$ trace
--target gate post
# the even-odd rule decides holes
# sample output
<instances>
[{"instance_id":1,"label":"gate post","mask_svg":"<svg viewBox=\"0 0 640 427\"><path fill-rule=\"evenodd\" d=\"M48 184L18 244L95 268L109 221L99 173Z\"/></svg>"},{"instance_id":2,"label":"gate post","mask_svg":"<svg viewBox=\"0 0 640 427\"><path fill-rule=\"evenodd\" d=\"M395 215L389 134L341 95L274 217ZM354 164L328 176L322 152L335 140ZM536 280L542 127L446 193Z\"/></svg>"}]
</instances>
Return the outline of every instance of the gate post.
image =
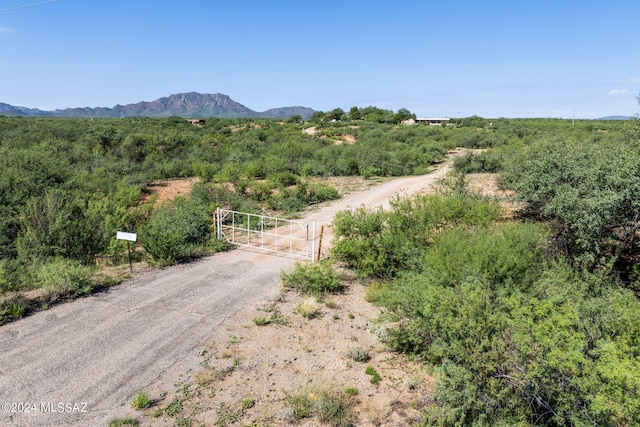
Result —
<instances>
[{"instance_id":1,"label":"gate post","mask_svg":"<svg viewBox=\"0 0 640 427\"><path fill-rule=\"evenodd\" d=\"M221 220L221 216L220 207L217 207L216 212L217 233L217 235L218 240L221 240L222 238Z\"/></svg>"},{"instance_id":2,"label":"gate post","mask_svg":"<svg viewBox=\"0 0 640 427\"><path fill-rule=\"evenodd\" d=\"M311 261L314 262L316 261L315 256L316 233L316 223L314 220L312 223L312 240L311 257Z\"/></svg>"}]
</instances>

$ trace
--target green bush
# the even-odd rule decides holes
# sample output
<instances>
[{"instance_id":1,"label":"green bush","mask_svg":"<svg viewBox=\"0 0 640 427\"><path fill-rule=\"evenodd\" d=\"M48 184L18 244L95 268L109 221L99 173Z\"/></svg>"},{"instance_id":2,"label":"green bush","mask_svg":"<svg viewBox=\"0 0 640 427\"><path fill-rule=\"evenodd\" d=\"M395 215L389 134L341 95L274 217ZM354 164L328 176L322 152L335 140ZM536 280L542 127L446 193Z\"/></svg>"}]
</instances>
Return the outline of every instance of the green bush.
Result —
<instances>
[{"instance_id":1,"label":"green bush","mask_svg":"<svg viewBox=\"0 0 640 427\"><path fill-rule=\"evenodd\" d=\"M304 418L316 417L319 422L323 424L328 424L338 427L347 427L353 425L354 415L351 407L352 405L348 396L335 390L335 388L327 386L307 386L291 392L285 392L285 403L292 413L292 419L287 421L297 421Z\"/></svg>"},{"instance_id":2,"label":"green bush","mask_svg":"<svg viewBox=\"0 0 640 427\"><path fill-rule=\"evenodd\" d=\"M15 279L11 276L16 276L10 270L12 269L10 264L8 260L0 259L0 296L14 289L15 285Z\"/></svg>"},{"instance_id":3,"label":"green bush","mask_svg":"<svg viewBox=\"0 0 640 427\"><path fill-rule=\"evenodd\" d=\"M84 265L78 261L58 257L49 259L41 263L22 268L14 274L19 275L18 281L30 284L23 289L42 289L40 296L37 300L28 301L19 293L9 297L5 297L0 304L0 324L18 319L31 310L39 308L47 308L50 304L60 300L71 299L90 294L100 287L105 286L105 278L97 277L93 267Z\"/></svg>"},{"instance_id":4,"label":"green bush","mask_svg":"<svg viewBox=\"0 0 640 427\"><path fill-rule=\"evenodd\" d=\"M304 210L308 205L318 203L329 200L334 200L340 198L338 191L333 187L323 184L311 184L300 179L294 187L281 189L279 195L274 195L269 198L268 202L271 208L281 210L287 213L292 213Z\"/></svg>"},{"instance_id":5,"label":"green bush","mask_svg":"<svg viewBox=\"0 0 640 427\"><path fill-rule=\"evenodd\" d=\"M43 304L48 304L59 299L72 298L87 295L93 292L95 288L102 284L95 281L93 267L86 266L77 261L63 258L54 258L40 265L36 265L31 272L32 282L33 286L43 290L41 298Z\"/></svg>"},{"instance_id":6,"label":"green bush","mask_svg":"<svg viewBox=\"0 0 640 427\"><path fill-rule=\"evenodd\" d=\"M182 402L183 401L178 398L174 398L167 406L165 409L166 416L167 415L175 418L183 412L183 406Z\"/></svg>"},{"instance_id":7,"label":"green bush","mask_svg":"<svg viewBox=\"0 0 640 427\"><path fill-rule=\"evenodd\" d=\"M557 231L556 247L559 252L570 257L579 265L591 267L600 262L601 258L609 259L613 257L632 258L640 251L639 240L636 235L637 220L640 215L640 200L637 196L640 192L640 152L631 144L617 140L612 141L604 140L596 144L573 138L556 138L538 141L530 149L511 157L505 168L504 184L517 191L518 197L528 203L528 214L554 223Z\"/></svg>"},{"instance_id":8,"label":"green bush","mask_svg":"<svg viewBox=\"0 0 640 427\"><path fill-rule=\"evenodd\" d=\"M139 391L131 402L131 405L134 409L139 410L144 409L150 406L151 405L151 401L148 396L147 391L143 389Z\"/></svg>"},{"instance_id":9,"label":"green bush","mask_svg":"<svg viewBox=\"0 0 640 427\"><path fill-rule=\"evenodd\" d=\"M640 422L640 399L632 390L640 384L639 363L635 356L640 335L640 306L632 293L621 289L610 276L575 271L565 264L550 261L545 250L546 227L530 224L505 224L498 227L474 230L457 227L441 233L424 255L425 269L420 273L408 274L380 292L378 303L386 306L397 326L390 331L390 346L434 365L437 378L435 402L426 412L421 425L528 425L532 423L546 425L632 425Z\"/></svg>"},{"instance_id":10,"label":"green bush","mask_svg":"<svg viewBox=\"0 0 640 427\"><path fill-rule=\"evenodd\" d=\"M347 387L345 390L345 394L349 396L355 396L359 394L359 390L357 388L353 387Z\"/></svg>"},{"instance_id":11,"label":"green bush","mask_svg":"<svg viewBox=\"0 0 640 427\"><path fill-rule=\"evenodd\" d=\"M135 418L129 417L125 418L121 418L115 419L110 420L108 426L111 427L122 427L129 426L136 427L139 425L139 421Z\"/></svg>"},{"instance_id":12,"label":"green bush","mask_svg":"<svg viewBox=\"0 0 640 427\"><path fill-rule=\"evenodd\" d=\"M476 153L470 152L454 158L454 168L461 170L465 173L491 173L500 172L502 165L502 158L495 150L490 150L488 151L483 151Z\"/></svg>"},{"instance_id":13,"label":"green bush","mask_svg":"<svg viewBox=\"0 0 640 427\"><path fill-rule=\"evenodd\" d=\"M498 219L500 214L500 207L498 203L476 198L462 194L451 197L441 195L425 195L412 198L398 197L391 201L391 211L376 210L370 211L363 207L350 211L338 212L334 221L336 240L331 252L337 259L345 262L362 276L375 277L394 277L401 271L408 269L419 272L423 267L421 260L422 252L442 230L461 224L471 227L485 227Z\"/></svg>"},{"instance_id":14,"label":"green bush","mask_svg":"<svg viewBox=\"0 0 640 427\"><path fill-rule=\"evenodd\" d=\"M287 272L283 271L281 274L281 279L284 286L297 289L304 294L310 294L319 297L331 292L337 292L342 287L331 262L326 261L322 261L315 263L296 263L295 267L291 271Z\"/></svg>"},{"instance_id":15,"label":"green bush","mask_svg":"<svg viewBox=\"0 0 640 427\"><path fill-rule=\"evenodd\" d=\"M211 224L212 220L207 214L203 206L195 201L180 198L171 203L164 204L155 211L141 230L139 240L152 262L160 266L166 266L177 262L181 262L201 256L207 253L207 245L211 237Z\"/></svg>"},{"instance_id":16,"label":"green bush","mask_svg":"<svg viewBox=\"0 0 640 427\"><path fill-rule=\"evenodd\" d=\"M340 198L340 194L337 189L328 185L324 184L315 184L309 186L307 196L307 204L313 204L328 201L336 200Z\"/></svg>"},{"instance_id":17,"label":"green bush","mask_svg":"<svg viewBox=\"0 0 640 427\"><path fill-rule=\"evenodd\" d=\"M0 325L16 320L20 318L26 313L29 308L27 301L21 295L15 295L10 297L4 297L0 302Z\"/></svg>"},{"instance_id":18,"label":"green bush","mask_svg":"<svg viewBox=\"0 0 640 427\"><path fill-rule=\"evenodd\" d=\"M280 172L267 176L267 180L272 181L276 186L283 187L287 187L295 185L298 181L298 177L294 174L290 172Z\"/></svg>"},{"instance_id":19,"label":"green bush","mask_svg":"<svg viewBox=\"0 0 640 427\"><path fill-rule=\"evenodd\" d=\"M370 375L370 383L374 385L377 385L381 382L382 378L378 372L371 366L367 366L365 370L365 374Z\"/></svg>"},{"instance_id":20,"label":"green bush","mask_svg":"<svg viewBox=\"0 0 640 427\"><path fill-rule=\"evenodd\" d=\"M286 189L282 192L280 197L273 198L271 202L270 201L270 206L272 209L281 210L286 213L290 213L299 212L305 209L307 205L303 197L302 197L293 190Z\"/></svg>"},{"instance_id":21,"label":"green bush","mask_svg":"<svg viewBox=\"0 0 640 427\"><path fill-rule=\"evenodd\" d=\"M253 320L254 324L258 326L264 326L269 324L270 322L271 321L267 318L263 316L258 316L260 317L254 317Z\"/></svg>"}]
</instances>

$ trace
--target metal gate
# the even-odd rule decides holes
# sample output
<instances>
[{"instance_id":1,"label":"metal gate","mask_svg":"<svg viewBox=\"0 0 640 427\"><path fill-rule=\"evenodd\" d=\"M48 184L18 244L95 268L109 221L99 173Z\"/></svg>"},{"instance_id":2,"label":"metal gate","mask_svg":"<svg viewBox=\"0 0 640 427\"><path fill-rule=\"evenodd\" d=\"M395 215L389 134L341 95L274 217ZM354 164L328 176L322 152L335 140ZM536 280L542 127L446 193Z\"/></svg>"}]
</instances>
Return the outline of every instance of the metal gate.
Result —
<instances>
[{"instance_id":1,"label":"metal gate","mask_svg":"<svg viewBox=\"0 0 640 427\"><path fill-rule=\"evenodd\" d=\"M315 261L316 237L316 226L315 221L309 224L303 222L217 208L215 221L218 239L223 240L236 245L261 249L266 251L279 253L306 260Z\"/></svg>"}]
</instances>

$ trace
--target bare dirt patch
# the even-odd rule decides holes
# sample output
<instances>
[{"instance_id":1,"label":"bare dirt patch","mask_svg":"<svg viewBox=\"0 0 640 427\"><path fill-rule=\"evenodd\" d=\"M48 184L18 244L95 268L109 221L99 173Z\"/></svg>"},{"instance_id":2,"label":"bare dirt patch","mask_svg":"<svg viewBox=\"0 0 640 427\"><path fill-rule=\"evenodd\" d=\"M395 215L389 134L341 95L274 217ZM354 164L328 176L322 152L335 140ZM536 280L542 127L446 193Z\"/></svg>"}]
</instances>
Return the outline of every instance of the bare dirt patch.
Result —
<instances>
[{"instance_id":1,"label":"bare dirt patch","mask_svg":"<svg viewBox=\"0 0 640 427\"><path fill-rule=\"evenodd\" d=\"M468 186L470 191L488 197L493 197L500 201L505 210L505 217L510 218L515 214L515 212L522 208L522 203L515 201L515 192L511 190L501 190L498 184L499 174L495 173L476 173L467 175L469 182Z\"/></svg>"},{"instance_id":2,"label":"bare dirt patch","mask_svg":"<svg viewBox=\"0 0 640 427\"><path fill-rule=\"evenodd\" d=\"M231 132L235 132L234 133L239 131L244 130L251 128L257 129L261 129L260 125L256 123L250 123L250 124L231 126L230 128Z\"/></svg>"},{"instance_id":3,"label":"bare dirt patch","mask_svg":"<svg viewBox=\"0 0 640 427\"><path fill-rule=\"evenodd\" d=\"M355 143L358 139L354 136L349 134L343 134L340 138L333 141L334 145L351 144ZM308 135L314 136L318 137L318 130L314 125L313 127L305 128L302 132ZM326 139L328 138L324 135L319 138ZM353 128L357 128L357 126L350 126Z\"/></svg>"},{"instance_id":4,"label":"bare dirt patch","mask_svg":"<svg viewBox=\"0 0 640 427\"><path fill-rule=\"evenodd\" d=\"M313 136L317 134L317 128L314 126L310 127L303 130L303 133Z\"/></svg>"},{"instance_id":5,"label":"bare dirt patch","mask_svg":"<svg viewBox=\"0 0 640 427\"><path fill-rule=\"evenodd\" d=\"M349 134L345 134L344 136L345 142L349 143L350 144L355 143L357 140L358 139L354 136Z\"/></svg>"},{"instance_id":6,"label":"bare dirt patch","mask_svg":"<svg viewBox=\"0 0 640 427\"><path fill-rule=\"evenodd\" d=\"M341 139L335 140L334 143L336 145L340 145L345 144L349 145L354 143L358 140L355 136L348 134L342 135Z\"/></svg>"},{"instance_id":7,"label":"bare dirt patch","mask_svg":"<svg viewBox=\"0 0 640 427\"><path fill-rule=\"evenodd\" d=\"M514 192L510 192L499 189L497 181L498 179L498 174L488 173L475 173L473 174L468 174L467 176L469 180L469 188L472 192L480 194L484 196L504 198L512 196Z\"/></svg>"},{"instance_id":8,"label":"bare dirt patch","mask_svg":"<svg viewBox=\"0 0 640 427\"><path fill-rule=\"evenodd\" d=\"M394 178L386 177L382 177L364 178L360 176L340 176L336 177L316 178L310 179L310 182L328 185L338 190L342 198L351 194L360 192L372 187L379 185L382 183L389 181Z\"/></svg>"},{"instance_id":9,"label":"bare dirt patch","mask_svg":"<svg viewBox=\"0 0 640 427\"><path fill-rule=\"evenodd\" d=\"M175 199L177 197L188 195L193 185L200 180L197 178L185 178L183 179L172 179L164 181L154 182L151 186L147 187L150 193L143 198L143 202L150 200L152 196L157 194L156 204L161 204L166 201Z\"/></svg>"},{"instance_id":10,"label":"bare dirt patch","mask_svg":"<svg viewBox=\"0 0 640 427\"><path fill-rule=\"evenodd\" d=\"M420 364L389 350L383 342L385 334L384 326L375 322L381 311L365 300L365 287L352 278L346 278L344 292L330 296L322 302L316 302L320 315L309 320L304 319L296 310L305 297L293 290L274 295L270 301L259 306L250 307L238 314L232 326L227 327L225 341L209 341L205 346L201 371L190 372L184 383L176 385L176 393L166 396L145 412L144 425L164 425L171 420L164 416L154 418L152 413L178 399L182 402L184 418L194 421L194 425L225 425L234 426L257 425L282 426L294 425L316 426L323 425L314 419L305 419L299 424L290 419L286 396L305 387L324 386L343 392L348 388L357 389L357 395L352 397L355 426L398 426L409 425L419 417L419 411L430 401L434 380ZM383 379L376 385L371 383L371 376L364 373L368 366L373 367ZM348 354L361 350L371 357L367 362L354 360ZM257 325L262 318L269 323Z\"/></svg>"}]
</instances>

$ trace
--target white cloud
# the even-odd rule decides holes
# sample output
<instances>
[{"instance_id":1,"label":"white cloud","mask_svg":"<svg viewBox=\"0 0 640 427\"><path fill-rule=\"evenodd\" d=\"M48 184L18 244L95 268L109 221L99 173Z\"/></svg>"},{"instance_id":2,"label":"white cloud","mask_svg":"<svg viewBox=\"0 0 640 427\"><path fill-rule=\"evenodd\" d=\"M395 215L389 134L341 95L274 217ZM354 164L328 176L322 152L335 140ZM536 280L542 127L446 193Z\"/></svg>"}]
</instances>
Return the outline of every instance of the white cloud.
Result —
<instances>
[{"instance_id":1,"label":"white cloud","mask_svg":"<svg viewBox=\"0 0 640 427\"><path fill-rule=\"evenodd\" d=\"M613 89L608 91L608 95L612 96L627 95L632 93L631 91L627 89L617 88L618 89Z\"/></svg>"},{"instance_id":2,"label":"white cloud","mask_svg":"<svg viewBox=\"0 0 640 427\"><path fill-rule=\"evenodd\" d=\"M636 78L631 78L627 81L631 82L635 82L633 83L640 82L640 77L634 77Z\"/></svg>"},{"instance_id":3,"label":"white cloud","mask_svg":"<svg viewBox=\"0 0 640 427\"><path fill-rule=\"evenodd\" d=\"M7 33L13 33L13 29L6 27L0 26L0 34Z\"/></svg>"}]
</instances>

